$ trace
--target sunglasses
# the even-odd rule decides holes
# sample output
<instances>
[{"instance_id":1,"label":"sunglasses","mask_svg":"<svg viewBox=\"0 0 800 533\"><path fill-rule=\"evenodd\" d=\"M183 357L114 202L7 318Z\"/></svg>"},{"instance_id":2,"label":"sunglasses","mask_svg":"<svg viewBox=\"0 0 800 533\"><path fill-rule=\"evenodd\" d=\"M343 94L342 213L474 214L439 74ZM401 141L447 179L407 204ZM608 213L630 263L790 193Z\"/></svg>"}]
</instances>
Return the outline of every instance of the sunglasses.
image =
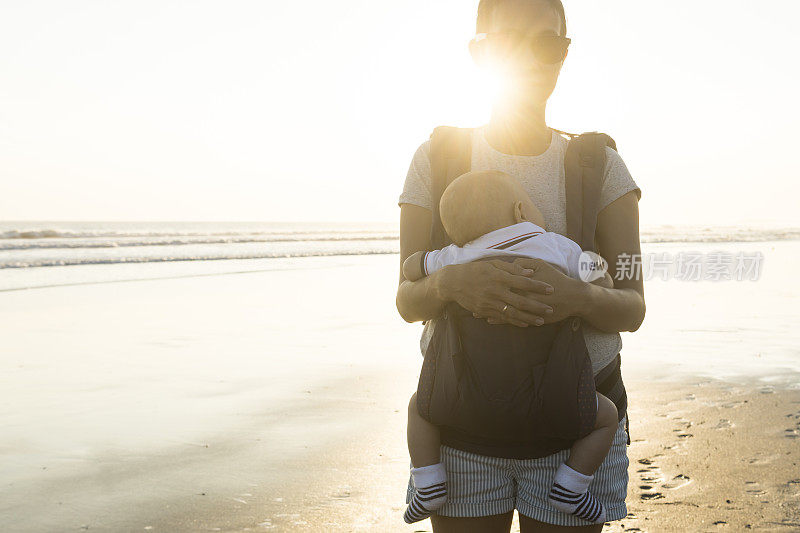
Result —
<instances>
[{"instance_id":1,"label":"sunglasses","mask_svg":"<svg viewBox=\"0 0 800 533\"><path fill-rule=\"evenodd\" d=\"M501 61L518 58L530 51L539 63L554 64L561 62L565 58L571 39L561 36L549 34L535 36L531 37L521 32L510 31L499 33L479 33L470 42L470 47L478 57L489 57Z\"/></svg>"}]
</instances>

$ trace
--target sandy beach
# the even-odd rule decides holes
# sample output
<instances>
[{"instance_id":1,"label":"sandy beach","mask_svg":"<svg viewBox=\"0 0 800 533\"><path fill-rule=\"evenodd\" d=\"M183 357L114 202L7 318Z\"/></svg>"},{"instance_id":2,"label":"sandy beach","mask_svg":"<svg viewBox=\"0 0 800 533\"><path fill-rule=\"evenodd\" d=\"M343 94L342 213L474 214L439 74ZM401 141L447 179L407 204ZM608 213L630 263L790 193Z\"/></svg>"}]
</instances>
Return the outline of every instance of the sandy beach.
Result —
<instances>
[{"instance_id":1,"label":"sandy beach","mask_svg":"<svg viewBox=\"0 0 800 533\"><path fill-rule=\"evenodd\" d=\"M797 439L800 435L800 394L798 390L765 385L745 385L709 379L678 383L646 383L638 381L632 384L631 433L628 509L628 518L614 523L608 531L695 531L740 530L796 531L800 526L800 449Z\"/></svg>"},{"instance_id":2,"label":"sandy beach","mask_svg":"<svg viewBox=\"0 0 800 533\"><path fill-rule=\"evenodd\" d=\"M429 520L409 526L401 521L409 466L405 438L406 405L415 387L421 361L418 342L422 324L405 324L394 307L398 259L397 254L257 260L231 266L231 271L187 277L83 284L0 292L3 355L0 457L0 518L6 531L431 531ZM607 531L791 531L800 529L800 390L797 288L786 283L800 242L702 244L698 249L759 249L766 255L760 281L690 282L652 280L645 283L648 315L640 331L623 334L622 366L630 399L631 432L628 517L605 527Z\"/></svg>"}]
</instances>

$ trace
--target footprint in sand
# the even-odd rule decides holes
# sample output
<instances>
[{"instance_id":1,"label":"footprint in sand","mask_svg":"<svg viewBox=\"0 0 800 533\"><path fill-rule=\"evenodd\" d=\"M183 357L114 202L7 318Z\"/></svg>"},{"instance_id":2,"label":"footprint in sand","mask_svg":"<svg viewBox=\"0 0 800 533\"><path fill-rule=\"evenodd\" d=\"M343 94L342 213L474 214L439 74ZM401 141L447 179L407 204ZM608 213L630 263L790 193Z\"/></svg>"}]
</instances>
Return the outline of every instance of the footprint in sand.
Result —
<instances>
[{"instance_id":1,"label":"footprint in sand","mask_svg":"<svg viewBox=\"0 0 800 533\"><path fill-rule=\"evenodd\" d=\"M682 417L673 417L673 419L677 425L681 426L685 428L691 427L693 425L692 421L689 420Z\"/></svg>"},{"instance_id":2,"label":"footprint in sand","mask_svg":"<svg viewBox=\"0 0 800 533\"><path fill-rule=\"evenodd\" d=\"M726 408L736 408L740 407L746 403L746 401L732 401L720 405L721 407Z\"/></svg>"},{"instance_id":3,"label":"footprint in sand","mask_svg":"<svg viewBox=\"0 0 800 533\"><path fill-rule=\"evenodd\" d=\"M796 500L800 495L800 479L796 478L788 481L785 484L780 490L783 494L784 493L790 494L790 497Z\"/></svg>"},{"instance_id":4,"label":"footprint in sand","mask_svg":"<svg viewBox=\"0 0 800 533\"><path fill-rule=\"evenodd\" d=\"M795 421L795 429L787 429L784 436L788 438L797 438L800 434L800 410L799 412L791 413L786 415L785 417Z\"/></svg>"},{"instance_id":5,"label":"footprint in sand","mask_svg":"<svg viewBox=\"0 0 800 533\"><path fill-rule=\"evenodd\" d=\"M756 456L749 459L747 463L754 465L761 465L768 464L772 462L781 456L775 454L769 455L765 455L757 454Z\"/></svg>"},{"instance_id":6,"label":"footprint in sand","mask_svg":"<svg viewBox=\"0 0 800 533\"><path fill-rule=\"evenodd\" d=\"M351 489L349 486L345 485L346 486L340 486L338 491L335 493L330 495L334 498L340 499L349 498L351 494Z\"/></svg>"},{"instance_id":7,"label":"footprint in sand","mask_svg":"<svg viewBox=\"0 0 800 533\"><path fill-rule=\"evenodd\" d=\"M693 426L693 422L689 420L685 419L681 417L674 417L674 422L678 427L673 429L673 432L678 433L678 437L684 438L694 436L690 433L686 432L687 429Z\"/></svg>"},{"instance_id":8,"label":"footprint in sand","mask_svg":"<svg viewBox=\"0 0 800 533\"><path fill-rule=\"evenodd\" d=\"M643 531L639 528L631 526L627 528L625 523L620 522L620 525L623 531L627 532L630 531ZM632 512L627 512L629 513L625 516L625 520L637 520L640 518L636 514Z\"/></svg>"},{"instance_id":9,"label":"footprint in sand","mask_svg":"<svg viewBox=\"0 0 800 533\"><path fill-rule=\"evenodd\" d=\"M735 427L735 425L728 419L720 419L718 423L712 428L717 429L727 429Z\"/></svg>"},{"instance_id":10,"label":"footprint in sand","mask_svg":"<svg viewBox=\"0 0 800 533\"><path fill-rule=\"evenodd\" d=\"M677 428L672 430L678 439L669 444L664 443L660 444L660 448L664 450L674 450L686 447L689 438L693 437L694 435L685 431L686 430L681 428Z\"/></svg>"},{"instance_id":11,"label":"footprint in sand","mask_svg":"<svg viewBox=\"0 0 800 533\"><path fill-rule=\"evenodd\" d=\"M642 459L638 461L645 466L636 472L649 472L658 471L661 469L654 464L651 459Z\"/></svg>"},{"instance_id":12,"label":"footprint in sand","mask_svg":"<svg viewBox=\"0 0 800 533\"><path fill-rule=\"evenodd\" d=\"M746 493L752 496L758 496L766 494L766 491L762 490L759 483L754 481L746 481L745 483L746 489Z\"/></svg>"},{"instance_id":13,"label":"footprint in sand","mask_svg":"<svg viewBox=\"0 0 800 533\"><path fill-rule=\"evenodd\" d=\"M641 481L645 483L651 483L655 484L664 480L661 476L656 473L649 473L640 475ZM643 484L640 488L644 488ZM648 490L650 489L645 489Z\"/></svg>"},{"instance_id":14,"label":"footprint in sand","mask_svg":"<svg viewBox=\"0 0 800 533\"><path fill-rule=\"evenodd\" d=\"M687 476L683 474L678 474L672 478L669 482L664 483L660 486L663 488L672 490L680 488L687 485L693 481Z\"/></svg>"},{"instance_id":15,"label":"footprint in sand","mask_svg":"<svg viewBox=\"0 0 800 533\"><path fill-rule=\"evenodd\" d=\"M642 484L638 487L645 492L640 495L640 499L647 501L648 500L661 499L665 496L659 492L654 492L653 489L656 484L664 480L659 466L655 464L651 458L642 458L637 462L645 467L637 470Z\"/></svg>"}]
</instances>

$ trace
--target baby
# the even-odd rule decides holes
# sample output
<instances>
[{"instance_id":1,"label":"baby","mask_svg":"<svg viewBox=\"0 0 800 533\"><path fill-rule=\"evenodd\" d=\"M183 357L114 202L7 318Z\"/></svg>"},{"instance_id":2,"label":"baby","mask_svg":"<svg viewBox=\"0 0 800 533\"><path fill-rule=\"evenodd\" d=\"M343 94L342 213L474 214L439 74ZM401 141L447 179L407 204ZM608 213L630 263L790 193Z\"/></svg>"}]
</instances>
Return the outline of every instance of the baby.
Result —
<instances>
[{"instance_id":1,"label":"baby","mask_svg":"<svg viewBox=\"0 0 800 533\"><path fill-rule=\"evenodd\" d=\"M546 231L543 217L517 180L501 171L474 171L461 175L446 188L440 202L440 215L443 226L454 243L440 250L415 252L403 262L404 278L414 281L450 264L464 263L488 256L509 255L540 258L560 269L567 275L607 287L613 287L613 281L606 271L601 278L597 270L581 276L579 259L582 251L577 243L557 233ZM618 414L614 402L597 392L597 416L593 432L574 442L567 459L557 470L548 497L551 504L561 512L573 514L593 523L605 523L606 509L588 490L588 486L609 450L618 424ZM438 428L420 416L416 408L416 392L410 400L407 436L412 466L411 473L415 490L404 516L406 522L411 523L424 519L440 508L447 499L445 467L440 458L440 438Z\"/></svg>"}]
</instances>

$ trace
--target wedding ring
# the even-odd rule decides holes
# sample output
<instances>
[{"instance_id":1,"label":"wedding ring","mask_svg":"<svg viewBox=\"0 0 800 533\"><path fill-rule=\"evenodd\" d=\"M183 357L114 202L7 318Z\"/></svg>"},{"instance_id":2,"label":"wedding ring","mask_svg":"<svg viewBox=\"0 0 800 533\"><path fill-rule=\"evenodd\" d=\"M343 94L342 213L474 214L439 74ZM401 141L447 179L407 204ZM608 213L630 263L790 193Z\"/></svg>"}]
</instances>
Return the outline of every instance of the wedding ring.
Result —
<instances>
[{"instance_id":1,"label":"wedding ring","mask_svg":"<svg viewBox=\"0 0 800 533\"><path fill-rule=\"evenodd\" d=\"M509 306L508 305L507 303L502 310L501 313L502 314L504 314Z\"/></svg>"}]
</instances>

